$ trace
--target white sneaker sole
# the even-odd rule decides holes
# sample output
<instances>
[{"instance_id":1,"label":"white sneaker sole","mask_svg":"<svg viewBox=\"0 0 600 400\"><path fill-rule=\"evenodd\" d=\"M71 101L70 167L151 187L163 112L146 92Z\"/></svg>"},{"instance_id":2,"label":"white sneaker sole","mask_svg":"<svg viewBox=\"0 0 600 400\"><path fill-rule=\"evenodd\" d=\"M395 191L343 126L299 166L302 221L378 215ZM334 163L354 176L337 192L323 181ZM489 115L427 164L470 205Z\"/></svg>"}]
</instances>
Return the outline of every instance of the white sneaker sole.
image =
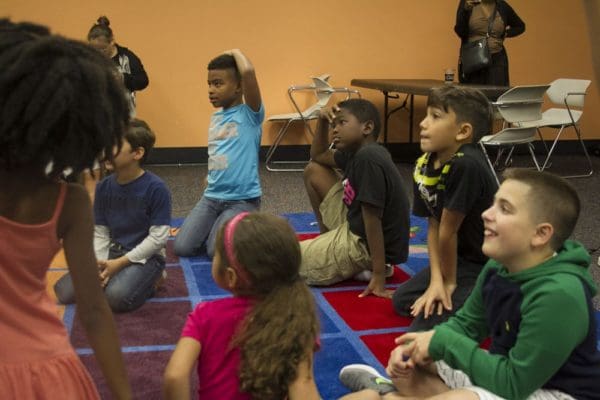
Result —
<instances>
[{"instance_id":1,"label":"white sneaker sole","mask_svg":"<svg viewBox=\"0 0 600 400\"><path fill-rule=\"evenodd\" d=\"M343 374L345 370L352 369L358 369L369 373L381 378L387 379L382 376L376 369L370 366L363 364L349 364L344 367L340 370L339 377Z\"/></svg>"}]
</instances>

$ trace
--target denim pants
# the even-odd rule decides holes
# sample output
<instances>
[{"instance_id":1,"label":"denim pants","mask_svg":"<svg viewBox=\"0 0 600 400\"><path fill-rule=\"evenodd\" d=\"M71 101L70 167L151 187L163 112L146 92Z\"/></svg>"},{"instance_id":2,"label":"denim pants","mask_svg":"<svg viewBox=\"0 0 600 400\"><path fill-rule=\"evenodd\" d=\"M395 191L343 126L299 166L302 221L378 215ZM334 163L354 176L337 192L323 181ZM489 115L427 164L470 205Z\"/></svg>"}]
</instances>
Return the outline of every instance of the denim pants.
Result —
<instances>
[{"instance_id":1,"label":"denim pants","mask_svg":"<svg viewBox=\"0 0 600 400\"><path fill-rule=\"evenodd\" d=\"M209 257L212 258L214 254L216 236L219 229L224 223L236 215L242 212L251 212L259 209L261 200L257 198L242 200L221 200L211 199L203 196L185 219L175 239L174 246L174 251L176 255L186 257L195 256L200 254L205 248Z\"/></svg>"},{"instance_id":2,"label":"denim pants","mask_svg":"<svg viewBox=\"0 0 600 400\"><path fill-rule=\"evenodd\" d=\"M146 300L154 295L155 287L156 282L160 279L165 268L165 260L162 255L156 254L147 260L146 264L134 263L124 268L110 278L107 285L104 289L107 301L111 308L115 312L127 312L132 311L142 306ZM54 290L59 301L63 304L71 304L75 302L75 296L73 284L70 274L68 272L55 283ZM111 245L109 253L109 259L114 259L123 255L127 252L118 245Z\"/></svg>"}]
</instances>

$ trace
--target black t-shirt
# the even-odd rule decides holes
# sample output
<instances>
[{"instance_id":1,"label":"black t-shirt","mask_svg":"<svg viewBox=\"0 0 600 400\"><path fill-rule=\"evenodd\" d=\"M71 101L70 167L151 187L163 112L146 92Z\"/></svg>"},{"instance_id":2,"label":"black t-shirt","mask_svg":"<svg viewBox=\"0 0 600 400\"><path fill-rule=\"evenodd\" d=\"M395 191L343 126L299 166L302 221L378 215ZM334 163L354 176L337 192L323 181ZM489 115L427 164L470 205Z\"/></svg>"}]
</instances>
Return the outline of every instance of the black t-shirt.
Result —
<instances>
[{"instance_id":1,"label":"black t-shirt","mask_svg":"<svg viewBox=\"0 0 600 400\"><path fill-rule=\"evenodd\" d=\"M410 223L410 208L408 198L400 175L388 151L377 143L370 143L363 146L354 154L338 151L334 153L335 162L344 172L344 202L348 209L347 218L351 232L366 240L366 236L361 207L361 203L366 203L381 210L381 220L384 238L385 258L387 263L402 263L407 260Z\"/></svg>"},{"instance_id":2,"label":"black t-shirt","mask_svg":"<svg viewBox=\"0 0 600 400\"><path fill-rule=\"evenodd\" d=\"M482 212L491 206L497 187L496 182L480 150L472 144L465 144L459 149L452 159L437 169L433 169L433 158L427 153L421 156L417 162L414 173L414 191L413 214L417 216L426 217L434 216L439 222L444 208L462 213L465 217L458 231L457 246L457 255L469 261L483 265L487 260L481 249L483 242L483 221L481 216Z\"/></svg>"}]
</instances>

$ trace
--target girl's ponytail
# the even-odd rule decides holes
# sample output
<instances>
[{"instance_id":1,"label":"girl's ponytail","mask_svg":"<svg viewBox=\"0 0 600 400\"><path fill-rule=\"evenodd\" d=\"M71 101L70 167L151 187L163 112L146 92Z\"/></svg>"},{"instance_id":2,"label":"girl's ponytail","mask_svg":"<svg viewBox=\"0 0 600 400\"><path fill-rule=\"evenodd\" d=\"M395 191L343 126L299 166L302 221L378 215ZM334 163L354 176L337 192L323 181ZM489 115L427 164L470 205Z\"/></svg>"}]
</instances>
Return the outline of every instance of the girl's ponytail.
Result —
<instances>
[{"instance_id":1,"label":"girl's ponytail","mask_svg":"<svg viewBox=\"0 0 600 400\"><path fill-rule=\"evenodd\" d=\"M231 346L240 348L241 358L239 374L240 390L250 394L253 399L265 400L286 398L290 384L296 379L299 364L309 357L315 346L319 329L313 294L298 275L301 259L300 247L294 231L285 219L264 213L243 213L233 218L220 230L216 243L216 250L226 266L234 270L238 278L234 294L251 298L256 302L232 339Z\"/></svg>"},{"instance_id":2,"label":"girl's ponytail","mask_svg":"<svg viewBox=\"0 0 600 400\"><path fill-rule=\"evenodd\" d=\"M231 344L241 346L241 361L239 375L241 391L249 393L253 399L284 399L287 395L289 386L296 379L298 366L315 347L319 328L313 295L303 281L299 278L288 285L281 285L273 290L253 307Z\"/></svg>"}]
</instances>

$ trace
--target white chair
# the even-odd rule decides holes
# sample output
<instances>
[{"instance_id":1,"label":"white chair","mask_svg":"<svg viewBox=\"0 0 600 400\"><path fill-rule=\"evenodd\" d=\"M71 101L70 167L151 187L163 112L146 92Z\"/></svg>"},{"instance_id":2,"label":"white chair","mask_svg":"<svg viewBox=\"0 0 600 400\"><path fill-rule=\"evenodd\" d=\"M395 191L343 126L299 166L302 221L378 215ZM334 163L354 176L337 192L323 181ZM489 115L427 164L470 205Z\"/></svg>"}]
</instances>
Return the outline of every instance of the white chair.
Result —
<instances>
[{"instance_id":1,"label":"white chair","mask_svg":"<svg viewBox=\"0 0 600 400\"><path fill-rule=\"evenodd\" d=\"M303 168L275 168L273 164L293 164L306 163L306 161L274 161L273 157L279 145L293 122L302 121L312 137L314 133L310 125L309 121L318 119L321 109L326 107L334 93L346 93L346 99L350 98L353 93L360 97L360 91L343 87L332 87L328 82L330 75L319 75L311 78L314 84L310 85L299 86L293 85L288 88L288 95L296 111L293 113L273 115L267 118L267 121L274 122L283 123L282 127L277 134L273 143L270 147L266 154L266 166L267 170L275 172L280 171L303 171ZM301 112L293 94L300 91L310 91L314 92L316 102Z\"/></svg>"},{"instance_id":2,"label":"white chair","mask_svg":"<svg viewBox=\"0 0 600 400\"><path fill-rule=\"evenodd\" d=\"M486 146L491 146L501 148L509 147L511 150L506 160L510 160L514 146L521 145L526 145L532 157L534 164L538 170L541 170L534 153L533 145L536 135L536 127L524 126L525 122L540 120L542 113L543 96L550 85L528 85L526 86L517 86L510 89L498 98L498 100L493 104L499 115L505 120L505 125L502 130L494 134L484 136L479 142L489 165L493 172L499 185L499 180L497 176L493 165L486 150Z\"/></svg>"},{"instance_id":3,"label":"white chair","mask_svg":"<svg viewBox=\"0 0 600 400\"><path fill-rule=\"evenodd\" d=\"M561 134L565 128L573 127L588 163L589 167L589 171L585 174L564 176L566 178L572 178L587 177L593 175L593 165L582 138L579 126L579 121L583 113L584 101L587 89L591 82L590 80L572 79L557 79L551 83L550 87L547 91L547 95L552 103L565 106L560 108L551 108L545 111L539 120L524 123L520 126L532 127L536 128L541 137L540 128L545 127L559 129L541 168L543 170L549 167L551 158L558 142Z\"/></svg>"}]
</instances>

